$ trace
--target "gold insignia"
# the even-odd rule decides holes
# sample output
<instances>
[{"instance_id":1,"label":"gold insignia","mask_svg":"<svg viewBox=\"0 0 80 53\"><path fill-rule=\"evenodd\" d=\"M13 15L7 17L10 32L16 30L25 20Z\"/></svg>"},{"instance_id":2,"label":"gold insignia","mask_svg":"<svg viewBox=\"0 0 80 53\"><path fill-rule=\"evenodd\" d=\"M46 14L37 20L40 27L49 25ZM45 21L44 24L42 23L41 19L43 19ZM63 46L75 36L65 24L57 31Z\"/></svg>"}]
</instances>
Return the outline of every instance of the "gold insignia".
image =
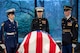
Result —
<instances>
[{"instance_id":1,"label":"gold insignia","mask_svg":"<svg viewBox=\"0 0 80 53\"><path fill-rule=\"evenodd\" d=\"M68 26L72 26L72 23L70 22L67 23Z\"/></svg>"},{"instance_id":2,"label":"gold insignia","mask_svg":"<svg viewBox=\"0 0 80 53\"><path fill-rule=\"evenodd\" d=\"M4 23L2 23L1 26L4 26Z\"/></svg>"},{"instance_id":3,"label":"gold insignia","mask_svg":"<svg viewBox=\"0 0 80 53\"><path fill-rule=\"evenodd\" d=\"M46 21L44 20L42 20L42 24L46 24Z\"/></svg>"},{"instance_id":4,"label":"gold insignia","mask_svg":"<svg viewBox=\"0 0 80 53\"><path fill-rule=\"evenodd\" d=\"M76 24L75 27L78 27L78 24Z\"/></svg>"}]
</instances>

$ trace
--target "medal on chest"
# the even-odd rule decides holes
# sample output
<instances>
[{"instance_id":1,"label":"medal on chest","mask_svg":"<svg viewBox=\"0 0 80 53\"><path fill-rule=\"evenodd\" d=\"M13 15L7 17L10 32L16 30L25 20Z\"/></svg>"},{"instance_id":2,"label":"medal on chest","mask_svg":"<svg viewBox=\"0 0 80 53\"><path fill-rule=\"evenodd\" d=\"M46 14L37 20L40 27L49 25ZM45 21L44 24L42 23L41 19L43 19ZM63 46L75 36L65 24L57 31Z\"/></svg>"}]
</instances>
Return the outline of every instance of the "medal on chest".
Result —
<instances>
[{"instance_id":1,"label":"medal on chest","mask_svg":"<svg viewBox=\"0 0 80 53\"><path fill-rule=\"evenodd\" d=\"M42 20L42 24L46 24L46 21L44 20Z\"/></svg>"},{"instance_id":2,"label":"medal on chest","mask_svg":"<svg viewBox=\"0 0 80 53\"><path fill-rule=\"evenodd\" d=\"M72 22L67 22L67 26L72 26Z\"/></svg>"}]
</instances>

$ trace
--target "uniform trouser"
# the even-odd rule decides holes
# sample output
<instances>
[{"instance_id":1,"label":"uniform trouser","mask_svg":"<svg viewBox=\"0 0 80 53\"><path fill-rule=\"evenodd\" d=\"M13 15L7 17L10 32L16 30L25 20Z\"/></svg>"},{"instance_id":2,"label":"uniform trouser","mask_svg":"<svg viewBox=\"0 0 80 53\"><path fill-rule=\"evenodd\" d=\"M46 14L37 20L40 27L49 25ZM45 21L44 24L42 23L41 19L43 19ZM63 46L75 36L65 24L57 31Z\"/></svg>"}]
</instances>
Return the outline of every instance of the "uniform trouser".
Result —
<instances>
[{"instance_id":1,"label":"uniform trouser","mask_svg":"<svg viewBox=\"0 0 80 53\"><path fill-rule=\"evenodd\" d=\"M62 53L72 53L72 45L71 44L69 45L62 46Z\"/></svg>"},{"instance_id":2,"label":"uniform trouser","mask_svg":"<svg viewBox=\"0 0 80 53\"><path fill-rule=\"evenodd\" d=\"M16 47L11 47L8 46L6 47L7 53L16 53Z\"/></svg>"}]
</instances>

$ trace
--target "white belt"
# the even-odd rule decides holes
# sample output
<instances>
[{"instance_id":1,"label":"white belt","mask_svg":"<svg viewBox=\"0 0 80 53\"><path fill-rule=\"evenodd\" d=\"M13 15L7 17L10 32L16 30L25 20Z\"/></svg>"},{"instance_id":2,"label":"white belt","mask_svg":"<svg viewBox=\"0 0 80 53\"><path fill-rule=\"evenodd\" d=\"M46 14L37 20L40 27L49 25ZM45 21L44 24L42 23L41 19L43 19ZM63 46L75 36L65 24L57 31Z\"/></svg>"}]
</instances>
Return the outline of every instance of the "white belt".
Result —
<instances>
[{"instance_id":1,"label":"white belt","mask_svg":"<svg viewBox=\"0 0 80 53\"><path fill-rule=\"evenodd\" d=\"M16 33L17 32L13 32L9 33L5 33L8 35L15 35Z\"/></svg>"}]
</instances>

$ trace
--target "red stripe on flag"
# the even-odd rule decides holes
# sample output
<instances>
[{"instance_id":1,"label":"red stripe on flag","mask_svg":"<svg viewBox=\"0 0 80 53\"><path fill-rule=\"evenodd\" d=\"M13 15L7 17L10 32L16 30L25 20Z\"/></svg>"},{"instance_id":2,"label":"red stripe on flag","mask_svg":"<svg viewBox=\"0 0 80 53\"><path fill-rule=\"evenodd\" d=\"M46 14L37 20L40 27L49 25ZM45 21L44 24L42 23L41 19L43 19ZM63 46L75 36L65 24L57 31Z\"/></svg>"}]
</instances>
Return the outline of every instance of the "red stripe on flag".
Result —
<instances>
[{"instance_id":1,"label":"red stripe on flag","mask_svg":"<svg viewBox=\"0 0 80 53\"><path fill-rule=\"evenodd\" d=\"M48 36L50 40L50 48L49 53L56 53L56 45L53 41L50 35L48 35Z\"/></svg>"},{"instance_id":2,"label":"red stripe on flag","mask_svg":"<svg viewBox=\"0 0 80 53\"><path fill-rule=\"evenodd\" d=\"M43 42L42 37L42 33L41 32L37 32L37 36L36 45L36 53L42 53L42 40Z\"/></svg>"},{"instance_id":3,"label":"red stripe on flag","mask_svg":"<svg viewBox=\"0 0 80 53\"><path fill-rule=\"evenodd\" d=\"M31 33L30 33L26 36L28 36L24 44L24 53L28 53L29 49L29 40L31 36Z\"/></svg>"},{"instance_id":4,"label":"red stripe on flag","mask_svg":"<svg viewBox=\"0 0 80 53\"><path fill-rule=\"evenodd\" d=\"M15 53L20 53L18 51Z\"/></svg>"}]
</instances>

